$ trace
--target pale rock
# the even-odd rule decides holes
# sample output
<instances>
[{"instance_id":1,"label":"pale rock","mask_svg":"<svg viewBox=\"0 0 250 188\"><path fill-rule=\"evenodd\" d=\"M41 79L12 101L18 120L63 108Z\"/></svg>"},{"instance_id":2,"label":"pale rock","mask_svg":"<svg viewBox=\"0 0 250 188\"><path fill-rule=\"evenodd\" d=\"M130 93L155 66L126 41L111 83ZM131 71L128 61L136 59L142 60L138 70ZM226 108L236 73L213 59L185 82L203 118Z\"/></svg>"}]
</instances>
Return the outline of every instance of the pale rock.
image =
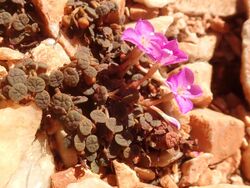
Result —
<instances>
[{"instance_id":1,"label":"pale rock","mask_svg":"<svg viewBox=\"0 0 250 188\"><path fill-rule=\"evenodd\" d=\"M170 175L167 174L163 176L160 178L160 183L163 188L178 188L178 186L170 176Z\"/></svg>"},{"instance_id":2,"label":"pale rock","mask_svg":"<svg viewBox=\"0 0 250 188\"><path fill-rule=\"evenodd\" d=\"M64 139L67 135L64 130L61 129L56 132L55 136L57 147L58 150L63 162L66 167L71 167L77 164L78 160L77 153L75 149L73 147L67 148L64 143Z\"/></svg>"},{"instance_id":3,"label":"pale rock","mask_svg":"<svg viewBox=\"0 0 250 188\"><path fill-rule=\"evenodd\" d=\"M175 151L175 150L173 151L162 151L159 155L159 152L156 153L152 152L149 154L149 158L150 157L152 162L151 166L154 167L165 167L173 162L177 160L183 156L183 153L179 151Z\"/></svg>"},{"instance_id":4,"label":"pale rock","mask_svg":"<svg viewBox=\"0 0 250 188\"><path fill-rule=\"evenodd\" d=\"M243 11L242 7L243 8L241 1L237 0L219 0L221 1L215 0L208 0L204 1L196 0L176 0L175 4L175 8L181 12L186 13L184 14L194 15L211 14L215 16L231 16L239 12L241 12ZM240 4L242 6L239 8Z\"/></svg>"},{"instance_id":5,"label":"pale rock","mask_svg":"<svg viewBox=\"0 0 250 188\"><path fill-rule=\"evenodd\" d=\"M197 185L201 186L208 185L215 185L220 183L225 183L223 182L222 182L223 176L223 175L220 171L216 170L212 170L208 168L200 175L198 182L197 181Z\"/></svg>"},{"instance_id":6,"label":"pale rock","mask_svg":"<svg viewBox=\"0 0 250 188\"><path fill-rule=\"evenodd\" d=\"M227 158L237 152L241 145L242 141L244 137L244 123L240 120L228 115L213 111L209 109L195 109L189 112L190 118L190 125L192 129L190 133L192 139L197 139L198 143L198 150L201 151L211 153L214 155L211 164L217 163Z\"/></svg>"},{"instance_id":7,"label":"pale rock","mask_svg":"<svg viewBox=\"0 0 250 188\"><path fill-rule=\"evenodd\" d=\"M125 16L124 15L125 10L126 0L111 0L116 3L117 7L117 11L109 13L105 19L104 21L107 23L121 23Z\"/></svg>"},{"instance_id":8,"label":"pale rock","mask_svg":"<svg viewBox=\"0 0 250 188\"><path fill-rule=\"evenodd\" d=\"M218 39L217 35L213 34L209 34L202 37L198 38L199 39L197 43L185 42L180 42L179 45L180 49L187 53L189 57L189 61L191 62L199 60L208 62L213 56L218 40Z\"/></svg>"},{"instance_id":9,"label":"pale rock","mask_svg":"<svg viewBox=\"0 0 250 188\"><path fill-rule=\"evenodd\" d=\"M230 177L239 167L241 160L241 152L239 148L236 153L226 159L220 163L217 164L215 169L220 172L221 172L222 176L220 184L221 183L227 183L227 179L229 175Z\"/></svg>"},{"instance_id":10,"label":"pale rock","mask_svg":"<svg viewBox=\"0 0 250 188\"><path fill-rule=\"evenodd\" d=\"M75 37L71 39L69 39L65 33L60 31L60 23L64 14L64 8L68 0L60 0L60 3L58 3L58 0L32 0L33 4L41 16L43 20L45 29L49 36L55 38L65 49L68 54L72 57L75 53L80 45L80 40Z\"/></svg>"},{"instance_id":11,"label":"pale rock","mask_svg":"<svg viewBox=\"0 0 250 188\"><path fill-rule=\"evenodd\" d=\"M111 186L105 182L100 179L96 178L92 178L94 177L90 178L87 178L82 180L75 183L71 183L66 187L69 188L86 188L84 187L93 188L112 188L112 186Z\"/></svg>"},{"instance_id":12,"label":"pale rock","mask_svg":"<svg viewBox=\"0 0 250 188\"><path fill-rule=\"evenodd\" d=\"M121 163L115 160L114 159L113 163L116 174L117 182L119 188L131 188L133 187L140 182L138 177L137 176L135 171L134 171L128 166L124 163Z\"/></svg>"},{"instance_id":13,"label":"pale rock","mask_svg":"<svg viewBox=\"0 0 250 188\"><path fill-rule=\"evenodd\" d=\"M239 185L225 184L218 184L214 185L202 186L192 186L188 188L250 188L250 186L243 185Z\"/></svg>"},{"instance_id":14,"label":"pale rock","mask_svg":"<svg viewBox=\"0 0 250 188\"><path fill-rule=\"evenodd\" d=\"M248 19L243 25L242 32L241 37L242 35L242 48L241 65L240 78L243 90L245 97L249 104L250 104L250 19Z\"/></svg>"},{"instance_id":15,"label":"pale rock","mask_svg":"<svg viewBox=\"0 0 250 188\"><path fill-rule=\"evenodd\" d=\"M133 0L136 2L143 4L148 7L151 8L162 8L167 5L171 3L175 2L175 0Z\"/></svg>"},{"instance_id":16,"label":"pale rock","mask_svg":"<svg viewBox=\"0 0 250 188\"><path fill-rule=\"evenodd\" d=\"M0 183L0 187L5 187L14 173L15 173L21 163L26 152L30 147L35 139L36 132L39 129L42 117L42 111L33 104L25 105L27 106L13 105L6 108L0 109L0 134L1 132L0 141Z\"/></svg>"},{"instance_id":17,"label":"pale rock","mask_svg":"<svg viewBox=\"0 0 250 188\"><path fill-rule=\"evenodd\" d=\"M32 48L31 54L34 60L38 62L46 63L48 66L48 72L50 72L53 70L63 66L65 64L67 64L71 62L69 57L64 50L60 44L56 43L57 42L53 39L47 39L43 41L38 45L38 46L33 49Z\"/></svg>"},{"instance_id":18,"label":"pale rock","mask_svg":"<svg viewBox=\"0 0 250 188\"><path fill-rule=\"evenodd\" d=\"M24 54L16 50L14 50L10 48L4 47L0 47L0 60L4 60L2 61L9 60L17 60L22 59L24 58Z\"/></svg>"},{"instance_id":19,"label":"pale rock","mask_svg":"<svg viewBox=\"0 0 250 188\"><path fill-rule=\"evenodd\" d=\"M55 171L54 157L53 156L50 150L47 139L45 133L43 133L38 135L37 139L35 140L22 158L22 160L18 168L14 174L12 176L6 187L7 188L17 188L15 187L24 188L32 188L37 187L46 188L50 188L51 184L51 180L50 177Z\"/></svg>"},{"instance_id":20,"label":"pale rock","mask_svg":"<svg viewBox=\"0 0 250 188\"><path fill-rule=\"evenodd\" d=\"M205 62L193 62L195 63L187 64L183 67L187 67L189 68L193 71L195 80L195 84L199 85L201 87L202 91L202 95L196 98L192 99L192 102L198 107L207 107L211 102L213 98L213 94L211 91L211 84L213 68L212 67L209 63Z\"/></svg>"},{"instance_id":21,"label":"pale rock","mask_svg":"<svg viewBox=\"0 0 250 188\"><path fill-rule=\"evenodd\" d=\"M173 17L171 16L158 16L160 17L153 18L148 20L153 26L156 32L160 32L165 34L168 28L172 23L173 21ZM125 28L135 28L135 24L136 24L134 21L133 23L129 23L125 25Z\"/></svg>"},{"instance_id":22,"label":"pale rock","mask_svg":"<svg viewBox=\"0 0 250 188\"><path fill-rule=\"evenodd\" d=\"M141 4L134 4L129 8L130 14L130 19L134 21L136 21L140 19L150 19L158 16L159 12L159 9L155 8L149 8Z\"/></svg>"},{"instance_id":23,"label":"pale rock","mask_svg":"<svg viewBox=\"0 0 250 188\"><path fill-rule=\"evenodd\" d=\"M242 166L242 171L245 177L249 180L250 180L250 145L246 148L248 149L243 150L242 157L242 164L241 168Z\"/></svg>"},{"instance_id":24,"label":"pale rock","mask_svg":"<svg viewBox=\"0 0 250 188\"><path fill-rule=\"evenodd\" d=\"M132 188L161 188L161 187L150 184L139 182Z\"/></svg>"},{"instance_id":25,"label":"pale rock","mask_svg":"<svg viewBox=\"0 0 250 188\"><path fill-rule=\"evenodd\" d=\"M197 157L187 161L184 163L183 164L181 168L182 173L182 177L179 184L182 187L193 185L196 185L199 180L200 176L210 167L208 167L211 162L213 155L208 153L205 153L201 154Z\"/></svg>"}]
</instances>

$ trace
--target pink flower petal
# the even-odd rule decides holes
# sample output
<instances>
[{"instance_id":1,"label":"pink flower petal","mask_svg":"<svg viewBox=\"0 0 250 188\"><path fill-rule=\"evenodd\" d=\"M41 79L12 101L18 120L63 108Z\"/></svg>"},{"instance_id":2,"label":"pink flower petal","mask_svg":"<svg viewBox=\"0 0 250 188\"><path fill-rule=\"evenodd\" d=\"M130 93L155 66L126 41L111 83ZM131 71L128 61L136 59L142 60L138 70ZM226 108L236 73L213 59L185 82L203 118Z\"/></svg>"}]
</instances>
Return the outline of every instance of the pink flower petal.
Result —
<instances>
[{"instance_id":1,"label":"pink flower petal","mask_svg":"<svg viewBox=\"0 0 250 188\"><path fill-rule=\"evenodd\" d=\"M190 89L189 90L190 93L192 97L189 98L193 98L201 96L203 92L202 91L201 87L197 85L192 85Z\"/></svg>"},{"instance_id":2,"label":"pink flower petal","mask_svg":"<svg viewBox=\"0 0 250 188\"><path fill-rule=\"evenodd\" d=\"M184 112L184 114L188 112L193 109L193 104L191 100L187 98L185 98L179 95L176 95L175 98L180 109L183 114Z\"/></svg>"},{"instance_id":3,"label":"pink flower petal","mask_svg":"<svg viewBox=\"0 0 250 188\"><path fill-rule=\"evenodd\" d=\"M152 25L149 21L145 20L140 20L138 21L137 22L135 28L135 30L138 34L143 35L147 35L152 34L154 33L154 29Z\"/></svg>"},{"instance_id":4,"label":"pink flower petal","mask_svg":"<svg viewBox=\"0 0 250 188\"><path fill-rule=\"evenodd\" d=\"M194 75L192 71L193 70L189 70L191 69L185 67L185 68L182 69L178 74L178 81L179 87L188 89L188 87L190 87L194 82Z\"/></svg>"},{"instance_id":5,"label":"pink flower petal","mask_svg":"<svg viewBox=\"0 0 250 188\"><path fill-rule=\"evenodd\" d=\"M129 28L124 31L123 32L121 39L132 43L136 45L137 45L140 40L140 36L136 33L134 29L130 28Z\"/></svg>"}]
</instances>

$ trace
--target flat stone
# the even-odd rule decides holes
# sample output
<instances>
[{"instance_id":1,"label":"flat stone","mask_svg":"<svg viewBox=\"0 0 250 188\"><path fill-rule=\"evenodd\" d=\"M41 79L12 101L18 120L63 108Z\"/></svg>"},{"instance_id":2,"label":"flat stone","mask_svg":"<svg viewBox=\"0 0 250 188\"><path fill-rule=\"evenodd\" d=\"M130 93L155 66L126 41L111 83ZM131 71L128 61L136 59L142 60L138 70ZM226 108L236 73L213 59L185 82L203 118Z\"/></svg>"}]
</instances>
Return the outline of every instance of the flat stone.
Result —
<instances>
[{"instance_id":1,"label":"flat stone","mask_svg":"<svg viewBox=\"0 0 250 188\"><path fill-rule=\"evenodd\" d=\"M163 188L178 188L178 186L170 176L170 175L167 174L163 176L160 178L160 183Z\"/></svg>"},{"instance_id":2,"label":"flat stone","mask_svg":"<svg viewBox=\"0 0 250 188\"><path fill-rule=\"evenodd\" d=\"M204 1L194 0L176 0L175 4L175 8L181 12L191 15L200 15L209 13L215 16L231 16L243 11L243 9L242 2L238 0L219 0L221 1L215 0L208 0ZM241 6L241 7L238 6L242 5Z\"/></svg>"},{"instance_id":3,"label":"flat stone","mask_svg":"<svg viewBox=\"0 0 250 188\"><path fill-rule=\"evenodd\" d=\"M129 9L130 13L130 17L129 18L134 21L136 21L140 19L150 19L158 16L159 12L159 9L157 8L149 8L141 4L133 4Z\"/></svg>"},{"instance_id":4,"label":"flat stone","mask_svg":"<svg viewBox=\"0 0 250 188\"><path fill-rule=\"evenodd\" d=\"M198 150L204 152L210 153L214 155L211 164L217 163L227 158L237 152L241 145L242 141L244 137L244 123L240 120L228 115L213 111L209 109L196 109L189 112L190 118L190 122L191 130L190 134L192 138L198 140Z\"/></svg>"},{"instance_id":5,"label":"flat stone","mask_svg":"<svg viewBox=\"0 0 250 188\"><path fill-rule=\"evenodd\" d=\"M240 78L244 94L247 101L250 105L250 19L249 19L243 24L242 33L242 56Z\"/></svg>"},{"instance_id":6,"label":"flat stone","mask_svg":"<svg viewBox=\"0 0 250 188\"><path fill-rule=\"evenodd\" d=\"M158 16L160 17L153 18L148 20L153 26L156 32L160 32L165 34L168 28L173 22L173 17L171 16ZM125 25L125 28L135 28L135 24L137 23L133 22L131 23L129 23Z\"/></svg>"},{"instance_id":7,"label":"flat stone","mask_svg":"<svg viewBox=\"0 0 250 188\"><path fill-rule=\"evenodd\" d=\"M57 43L56 42L54 39L47 39L43 41L38 45L38 46L33 49L32 49L31 53L34 60L38 62L46 63L48 66L48 72L50 72L53 70L63 66L65 64L67 64L71 62L69 57L61 45Z\"/></svg>"},{"instance_id":8,"label":"flat stone","mask_svg":"<svg viewBox=\"0 0 250 188\"><path fill-rule=\"evenodd\" d=\"M10 48L4 47L0 47L0 60L4 60L2 61L9 60L18 60L24 58L24 54L16 50L14 50Z\"/></svg>"},{"instance_id":9,"label":"flat stone","mask_svg":"<svg viewBox=\"0 0 250 188\"><path fill-rule=\"evenodd\" d=\"M250 180L250 145L248 145L248 146L244 151L243 149L242 158L242 171L245 177L249 180Z\"/></svg>"},{"instance_id":10,"label":"flat stone","mask_svg":"<svg viewBox=\"0 0 250 188\"><path fill-rule=\"evenodd\" d=\"M128 188L135 187L136 184L140 182L138 177L137 176L135 171L134 171L128 166L124 163L121 163L115 160L114 159L113 163L116 174L117 182L119 188Z\"/></svg>"},{"instance_id":11,"label":"flat stone","mask_svg":"<svg viewBox=\"0 0 250 188\"><path fill-rule=\"evenodd\" d=\"M59 4L57 0L32 0L32 2L35 7L41 16L44 23L44 27L47 34L51 37L55 38L65 49L68 54L72 57L75 53L80 45L80 44L79 40L75 38L69 39L65 33L64 32L60 32L60 24L61 20L64 15L64 8L68 0L61 0Z\"/></svg>"},{"instance_id":12,"label":"flat stone","mask_svg":"<svg viewBox=\"0 0 250 188\"><path fill-rule=\"evenodd\" d=\"M148 7L151 8L162 8L167 5L171 3L175 2L175 0L133 0L136 2L143 4Z\"/></svg>"},{"instance_id":13,"label":"flat stone","mask_svg":"<svg viewBox=\"0 0 250 188\"><path fill-rule=\"evenodd\" d=\"M200 61L199 62L189 63L191 64L187 64L183 67L187 67L189 68L193 71L195 80L195 84L199 85L201 87L202 91L202 95L196 98L192 99L192 102L198 107L207 107L211 102L213 98L213 94L211 91L212 70L214 68L208 62L204 62Z\"/></svg>"},{"instance_id":14,"label":"flat stone","mask_svg":"<svg viewBox=\"0 0 250 188\"><path fill-rule=\"evenodd\" d=\"M192 185L196 185L199 180L200 176L210 167L208 167L211 162L213 155L209 153L205 153L201 154L197 157L187 161L184 163L183 164L181 168L182 176L181 181L180 179L179 185L182 187L184 187Z\"/></svg>"},{"instance_id":15,"label":"flat stone","mask_svg":"<svg viewBox=\"0 0 250 188\"><path fill-rule=\"evenodd\" d=\"M21 162L18 168L14 174L12 176L6 187L6 188L27 187L37 187L39 186L43 188L50 188L51 186L51 177L50 177L55 171L54 157L52 153L48 144L47 136L43 133L38 135L37 139L32 143L32 144L23 157Z\"/></svg>"},{"instance_id":16,"label":"flat stone","mask_svg":"<svg viewBox=\"0 0 250 188\"><path fill-rule=\"evenodd\" d=\"M150 157L152 162L151 166L154 167L165 167L173 162L177 160L183 156L183 153L179 151L174 151L170 152L166 151L162 151L161 153L157 152L156 153L152 152L149 154L149 158Z\"/></svg>"},{"instance_id":17,"label":"flat stone","mask_svg":"<svg viewBox=\"0 0 250 188\"><path fill-rule=\"evenodd\" d=\"M198 38L199 39L197 43L185 42L180 42L179 45L180 49L181 49L188 54L189 58L189 61L192 62L200 60L201 61L205 61L209 62L213 56L216 46L216 45L218 41L218 37L214 34L209 34L202 37Z\"/></svg>"},{"instance_id":18,"label":"flat stone","mask_svg":"<svg viewBox=\"0 0 250 188\"><path fill-rule=\"evenodd\" d=\"M5 187L18 168L21 163L26 152L30 147L35 139L36 132L39 128L42 117L42 111L38 108L37 108L35 104L30 103L29 105L25 106L16 105L12 105L6 108L0 109L0 157L0 187Z\"/></svg>"}]
</instances>

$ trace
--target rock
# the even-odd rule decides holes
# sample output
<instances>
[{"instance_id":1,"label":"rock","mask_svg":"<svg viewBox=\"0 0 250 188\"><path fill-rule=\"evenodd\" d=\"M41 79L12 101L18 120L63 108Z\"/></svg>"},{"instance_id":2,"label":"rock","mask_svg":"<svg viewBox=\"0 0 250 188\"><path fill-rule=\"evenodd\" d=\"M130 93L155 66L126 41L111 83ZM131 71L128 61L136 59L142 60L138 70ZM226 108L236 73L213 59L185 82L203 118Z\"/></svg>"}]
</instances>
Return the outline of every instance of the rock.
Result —
<instances>
[{"instance_id":1,"label":"rock","mask_svg":"<svg viewBox=\"0 0 250 188\"><path fill-rule=\"evenodd\" d=\"M71 183L66 187L69 188L82 188L86 187L93 188L112 188L112 186L111 186L105 182L100 179L96 178L87 178L75 183Z\"/></svg>"},{"instance_id":2,"label":"rock","mask_svg":"<svg viewBox=\"0 0 250 188\"><path fill-rule=\"evenodd\" d=\"M46 63L48 66L48 72L50 72L55 69L71 62L69 57L64 50L60 44L56 43L57 42L53 39L47 39L43 41L38 46L33 49L32 49L31 53L35 61L40 62Z\"/></svg>"},{"instance_id":3,"label":"rock","mask_svg":"<svg viewBox=\"0 0 250 188\"><path fill-rule=\"evenodd\" d=\"M5 67L0 65L0 79L4 78L8 73L7 72L7 71Z\"/></svg>"},{"instance_id":4,"label":"rock","mask_svg":"<svg viewBox=\"0 0 250 188\"><path fill-rule=\"evenodd\" d=\"M68 148L65 146L64 139L67 134L66 134L64 130L61 129L56 132L55 137L57 145L57 148L64 164L67 168L76 165L78 161L77 154L76 150L72 147Z\"/></svg>"},{"instance_id":5,"label":"rock","mask_svg":"<svg viewBox=\"0 0 250 188\"><path fill-rule=\"evenodd\" d=\"M242 157L242 171L245 177L249 180L250 180L250 145L246 148L248 149L243 150Z\"/></svg>"},{"instance_id":6,"label":"rock","mask_svg":"<svg viewBox=\"0 0 250 188\"><path fill-rule=\"evenodd\" d=\"M168 4L175 2L175 0L133 0L136 2L143 4L148 7L151 8L162 8Z\"/></svg>"},{"instance_id":7,"label":"rock","mask_svg":"<svg viewBox=\"0 0 250 188\"><path fill-rule=\"evenodd\" d=\"M155 8L149 8L141 4L133 4L129 9L130 13L130 17L129 18L134 21L136 21L140 19L150 19L158 16L159 12L159 9Z\"/></svg>"},{"instance_id":8,"label":"rock","mask_svg":"<svg viewBox=\"0 0 250 188\"><path fill-rule=\"evenodd\" d=\"M242 59L241 63L241 67L240 78L243 89L243 90L245 97L249 104L250 104L250 49L250 19L249 19L243 24L242 33L242 55L241 59Z\"/></svg>"},{"instance_id":9,"label":"rock","mask_svg":"<svg viewBox=\"0 0 250 188\"><path fill-rule=\"evenodd\" d=\"M36 132L39 128L42 117L42 111L35 106L35 104L30 103L29 105L25 106L16 105L12 105L6 108L0 109L0 157L0 187L5 187L7 183L14 174L18 168L21 163L26 152L30 147L35 139Z\"/></svg>"},{"instance_id":10,"label":"rock","mask_svg":"<svg viewBox=\"0 0 250 188\"><path fill-rule=\"evenodd\" d=\"M170 175L167 174L163 176L160 178L160 183L163 188L178 188L177 184L176 184L172 178L171 179Z\"/></svg>"},{"instance_id":11,"label":"rock","mask_svg":"<svg viewBox=\"0 0 250 188\"><path fill-rule=\"evenodd\" d=\"M197 84L201 87L202 91L202 95L199 97L192 99L192 102L198 107L207 107L211 102L213 98L213 94L211 91L212 70L212 66L209 63L205 62L193 62L195 63L188 64L184 66L189 68L193 71L195 80L195 84Z\"/></svg>"},{"instance_id":12,"label":"rock","mask_svg":"<svg viewBox=\"0 0 250 188\"><path fill-rule=\"evenodd\" d=\"M194 15L211 14L215 16L230 16L243 11L243 5L240 9L239 6L243 3L239 3L242 1L234 0L219 0L221 1L213 0L202 1L194 0L176 0L175 4L175 8L181 12L186 13L184 14Z\"/></svg>"},{"instance_id":13,"label":"rock","mask_svg":"<svg viewBox=\"0 0 250 188\"><path fill-rule=\"evenodd\" d=\"M210 185L215 185L221 183L222 183L222 178L223 180L222 176L223 176L221 172L217 170L212 170L208 168L207 168L199 178L198 183L197 181L197 185L201 186Z\"/></svg>"},{"instance_id":14,"label":"rock","mask_svg":"<svg viewBox=\"0 0 250 188\"><path fill-rule=\"evenodd\" d=\"M125 9L126 1L127 0L113 0L111 1L115 2L118 8L117 11L109 13L105 19L105 22L108 23L119 23L123 22Z\"/></svg>"},{"instance_id":15,"label":"rock","mask_svg":"<svg viewBox=\"0 0 250 188\"><path fill-rule=\"evenodd\" d=\"M148 20L153 26L154 27L156 32L160 32L165 34L168 28L172 23L173 21L173 17L169 16L158 16L160 17L153 18ZM133 23L129 23L125 25L125 28L134 28L136 23L134 21Z\"/></svg>"},{"instance_id":16,"label":"rock","mask_svg":"<svg viewBox=\"0 0 250 188\"><path fill-rule=\"evenodd\" d=\"M159 186L155 186L151 184L148 184L140 182L138 183L133 187L136 188L161 188Z\"/></svg>"},{"instance_id":17,"label":"rock","mask_svg":"<svg viewBox=\"0 0 250 188\"><path fill-rule=\"evenodd\" d=\"M237 152L241 145L244 134L244 123L240 120L228 115L213 111L209 109L196 109L189 112L190 118L190 125L192 129L190 134L192 138L198 140L198 150L201 151L211 153L214 155L211 164L217 163L223 160Z\"/></svg>"},{"instance_id":18,"label":"rock","mask_svg":"<svg viewBox=\"0 0 250 188\"><path fill-rule=\"evenodd\" d=\"M113 163L116 174L117 182L119 188L130 188L135 187L135 186L139 181L139 179L136 175L135 171L134 171L128 166L124 163L121 163L115 160L114 159Z\"/></svg>"},{"instance_id":19,"label":"rock","mask_svg":"<svg viewBox=\"0 0 250 188\"><path fill-rule=\"evenodd\" d=\"M237 185L225 184L215 184L217 185L202 186L192 186L188 188L250 188L250 186L241 185Z\"/></svg>"},{"instance_id":20,"label":"rock","mask_svg":"<svg viewBox=\"0 0 250 188\"><path fill-rule=\"evenodd\" d=\"M181 179L179 183L180 186L183 187L192 185L196 185L199 180L200 176L208 169L209 169L208 165L209 165L212 159L213 155L208 153L203 153L205 154L201 154L197 157L187 161L182 165L181 170L182 174L183 174Z\"/></svg>"},{"instance_id":21,"label":"rock","mask_svg":"<svg viewBox=\"0 0 250 188\"><path fill-rule=\"evenodd\" d=\"M220 172L221 172L222 176L220 184L221 183L227 183L228 176L231 176L239 167L241 160L241 152L239 148L236 153L226 159L220 163L217 164L215 169Z\"/></svg>"},{"instance_id":22,"label":"rock","mask_svg":"<svg viewBox=\"0 0 250 188\"><path fill-rule=\"evenodd\" d=\"M40 14L43 20L45 29L49 36L55 38L65 49L68 54L72 57L75 53L77 49L80 45L80 41L79 40L75 38L69 39L65 33L64 32L60 32L60 23L62 18L64 14L64 8L68 0L61 0L59 4L57 0L32 0L32 2L35 7Z\"/></svg>"},{"instance_id":23,"label":"rock","mask_svg":"<svg viewBox=\"0 0 250 188\"><path fill-rule=\"evenodd\" d=\"M170 152L166 151L162 151L159 155L159 152L155 153L151 152L149 155L151 159L152 163L151 166L154 167L165 167L173 162L177 160L183 156L183 153L179 151L172 151Z\"/></svg>"},{"instance_id":24,"label":"rock","mask_svg":"<svg viewBox=\"0 0 250 188\"><path fill-rule=\"evenodd\" d=\"M141 168L139 167L135 167L134 169L136 173L139 178L145 181L151 181L155 179L156 175L151 169Z\"/></svg>"},{"instance_id":25,"label":"rock","mask_svg":"<svg viewBox=\"0 0 250 188\"><path fill-rule=\"evenodd\" d=\"M48 143L45 133L41 134L39 134L38 137L32 144L23 157L21 162L18 168L14 174L12 176L6 187L7 188L14 188L18 187L22 188L27 187L31 187L29 188L35 187L50 188L51 184L51 180L50 177L54 172L55 170L54 157L51 152Z\"/></svg>"},{"instance_id":26,"label":"rock","mask_svg":"<svg viewBox=\"0 0 250 188\"><path fill-rule=\"evenodd\" d=\"M0 47L0 60L4 60L2 61L9 60L18 60L24 58L24 54L18 51L5 47Z\"/></svg>"},{"instance_id":27,"label":"rock","mask_svg":"<svg viewBox=\"0 0 250 188\"><path fill-rule=\"evenodd\" d=\"M78 180L77 179L75 176L75 169L73 168L68 168L68 169L56 173L51 176L51 184L52 188L66 188L70 183L74 183Z\"/></svg>"},{"instance_id":28,"label":"rock","mask_svg":"<svg viewBox=\"0 0 250 188\"><path fill-rule=\"evenodd\" d=\"M198 38L199 39L197 43L185 42L180 42L179 45L180 49L181 49L187 53L189 57L189 61L191 62L199 60L201 61L205 61L209 62L213 56L216 46L216 45L218 41L218 37L214 34L209 34L202 37Z\"/></svg>"}]
</instances>

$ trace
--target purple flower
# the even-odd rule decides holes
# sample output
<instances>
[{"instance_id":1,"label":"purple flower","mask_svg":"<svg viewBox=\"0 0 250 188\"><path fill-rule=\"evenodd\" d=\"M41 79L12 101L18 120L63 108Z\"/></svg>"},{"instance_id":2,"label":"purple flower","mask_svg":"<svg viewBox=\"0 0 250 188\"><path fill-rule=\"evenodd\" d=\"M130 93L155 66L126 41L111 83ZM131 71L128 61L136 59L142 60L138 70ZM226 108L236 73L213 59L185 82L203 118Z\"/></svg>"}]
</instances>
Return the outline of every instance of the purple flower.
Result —
<instances>
[{"instance_id":1,"label":"purple flower","mask_svg":"<svg viewBox=\"0 0 250 188\"><path fill-rule=\"evenodd\" d=\"M150 57L157 61L163 65L168 65L183 62L188 60L188 57L186 53L179 49L177 40L175 39L170 41L169 42L165 36L159 33L155 33L155 36L152 42L154 43L153 47L151 54L148 55L152 56Z\"/></svg>"},{"instance_id":2,"label":"purple flower","mask_svg":"<svg viewBox=\"0 0 250 188\"><path fill-rule=\"evenodd\" d=\"M193 109L193 104L191 100L189 99L192 99L201 95L202 94L202 90L201 89L198 85L194 85L194 76L192 71L188 68L185 68L180 71L180 72L169 77L165 82L168 87L169 85L169 87L174 95L175 98L182 113L186 113L191 110Z\"/></svg>"},{"instance_id":3,"label":"purple flower","mask_svg":"<svg viewBox=\"0 0 250 188\"><path fill-rule=\"evenodd\" d=\"M154 29L152 25L149 21L145 20L138 20L136 24L135 29L131 28L126 29L123 33L121 39L132 43L138 47L139 49L148 54L150 54L152 50L153 46L152 40L154 39L155 42L157 42L157 38L155 38L155 34Z\"/></svg>"}]
</instances>

